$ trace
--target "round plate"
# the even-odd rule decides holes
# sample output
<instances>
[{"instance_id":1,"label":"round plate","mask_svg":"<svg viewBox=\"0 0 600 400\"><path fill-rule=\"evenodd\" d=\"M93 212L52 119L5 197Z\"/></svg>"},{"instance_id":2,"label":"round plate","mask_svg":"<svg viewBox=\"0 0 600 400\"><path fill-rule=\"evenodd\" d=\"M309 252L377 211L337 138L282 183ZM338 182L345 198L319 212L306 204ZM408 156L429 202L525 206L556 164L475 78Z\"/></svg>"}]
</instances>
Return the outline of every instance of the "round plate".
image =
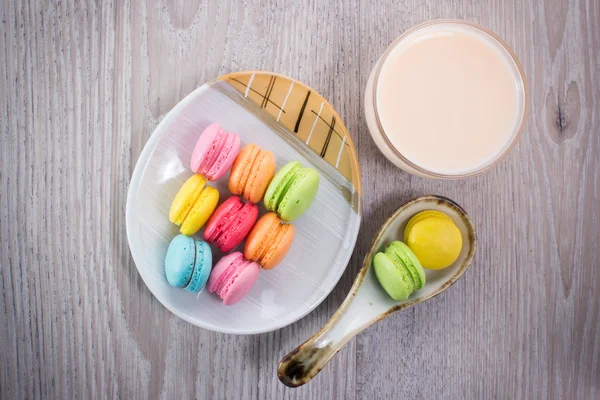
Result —
<instances>
[{"instance_id":1,"label":"round plate","mask_svg":"<svg viewBox=\"0 0 600 400\"><path fill-rule=\"evenodd\" d=\"M360 172L355 149L346 128L333 108L316 92L298 81L268 72L241 72L220 77L198 88L174 107L160 123L144 148L135 167L127 196L126 223L129 244L134 261L143 280L152 293L167 309L188 322L213 331L238 334L254 334L276 330L292 323L309 313L329 294L341 276L350 258L357 238L361 217L361 189ZM296 234L292 247L281 264L272 271L263 271L249 295L236 305L224 306L219 298L205 290L197 295L171 286L167 283L164 271L164 258L171 239L178 234L178 227L169 222L168 215L171 202L182 184L193 173L188 169L192 151L203 128L216 121L226 130L238 133L243 144L254 143L275 153L278 168L294 159L317 170L322 178L316 199L310 209L294 223ZM213 184L220 191L220 202L230 197L227 175ZM215 262L223 255L213 246ZM194 236L201 240L203 229ZM265 212L261 204L261 214Z\"/></svg>"}]
</instances>

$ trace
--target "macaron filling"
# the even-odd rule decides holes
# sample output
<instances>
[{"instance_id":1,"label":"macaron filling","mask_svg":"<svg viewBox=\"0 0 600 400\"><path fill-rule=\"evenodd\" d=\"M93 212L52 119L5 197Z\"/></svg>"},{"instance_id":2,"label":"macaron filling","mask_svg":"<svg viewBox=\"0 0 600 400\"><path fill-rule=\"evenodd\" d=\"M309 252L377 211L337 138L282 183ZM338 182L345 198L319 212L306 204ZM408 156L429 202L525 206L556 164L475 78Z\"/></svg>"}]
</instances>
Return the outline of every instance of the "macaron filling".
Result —
<instances>
[{"instance_id":1,"label":"macaron filling","mask_svg":"<svg viewBox=\"0 0 600 400\"><path fill-rule=\"evenodd\" d=\"M238 192L234 194L243 194L246 198L247 187L249 178L260 153L260 149L256 146L252 146L250 150L250 154L249 154L241 177L238 183L237 191Z\"/></svg>"},{"instance_id":2,"label":"macaron filling","mask_svg":"<svg viewBox=\"0 0 600 400\"><path fill-rule=\"evenodd\" d=\"M288 202L292 201L298 203L301 201L299 198L294 199L293 196L295 192L294 189L299 186L306 176L311 173L311 170L307 168L299 168L294 175L290 181L286 184L285 191L283 196L278 203L277 207L277 211L282 214Z\"/></svg>"},{"instance_id":3,"label":"macaron filling","mask_svg":"<svg viewBox=\"0 0 600 400\"><path fill-rule=\"evenodd\" d=\"M215 292L223 299L226 295L229 288L233 283L245 265L249 265L251 262L244 259L241 253L236 257L234 258L223 272L219 277L214 287L211 287L211 292Z\"/></svg>"},{"instance_id":4,"label":"macaron filling","mask_svg":"<svg viewBox=\"0 0 600 400\"><path fill-rule=\"evenodd\" d=\"M252 262L243 259L236 267L233 273L225 284L221 291L220 296L224 301L225 306L231 304L228 300L228 295L232 286L234 285L237 278L243 273L244 269L248 267Z\"/></svg>"},{"instance_id":5,"label":"macaron filling","mask_svg":"<svg viewBox=\"0 0 600 400\"><path fill-rule=\"evenodd\" d=\"M195 249L194 254L194 269L191 276L189 281L185 288L188 291L192 292L196 292L200 289L199 287L201 282L202 272L204 268L204 245L200 242L194 240L194 245Z\"/></svg>"},{"instance_id":6,"label":"macaron filling","mask_svg":"<svg viewBox=\"0 0 600 400\"><path fill-rule=\"evenodd\" d=\"M206 172L206 176L213 181L215 179L223 164L230 155L236 142L236 135L231 133L224 133L224 142L221 150L217 153L217 157L211 166L209 171Z\"/></svg>"},{"instance_id":7,"label":"macaron filling","mask_svg":"<svg viewBox=\"0 0 600 400\"><path fill-rule=\"evenodd\" d=\"M419 289L422 288L424 283L421 278L417 270L414 260L412 260L406 250L407 246L406 245L402 246L404 244L400 242L392 242L388 247L385 252L387 256L394 259L406 268L412 278L415 289Z\"/></svg>"},{"instance_id":8,"label":"macaron filling","mask_svg":"<svg viewBox=\"0 0 600 400\"><path fill-rule=\"evenodd\" d=\"M223 273L217 282L215 291L222 299L226 293L226 288L230 287L230 281L234 276L240 264L241 263L237 260L232 262Z\"/></svg>"},{"instance_id":9,"label":"macaron filling","mask_svg":"<svg viewBox=\"0 0 600 400\"><path fill-rule=\"evenodd\" d=\"M216 191L216 198L214 207L218 201L218 191L210 186L205 186L200 192L197 196L181 222L181 229L182 233L188 231L197 231L204 223L212 213L213 207L210 213L198 224L197 218L193 218L198 214L200 214L203 212L202 207ZM191 227L194 223L199 225L197 229Z\"/></svg>"},{"instance_id":10,"label":"macaron filling","mask_svg":"<svg viewBox=\"0 0 600 400\"><path fill-rule=\"evenodd\" d=\"M221 236L230 224L232 220L239 211L243 208L244 204L240 201L234 201L228 200L228 208L224 212L223 216L218 222L215 228L211 230L209 235L204 237L208 242L213 243L217 242Z\"/></svg>"},{"instance_id":11,"label":"macaron filling","mask_svg":"<svg viewBox=\"0 0 600 400\"><path fill-rule=\"evenodd\" d=\"M218 131L213 138L212 142L204 158L200 164L199 168L197 172L205 176L209 179L211 178L208 173L214 165L219 156L222 152L227 136L223 129L219 128Z\"/></svg>"},{"instance_id":12,"label":"macaron filling","mask_svg":"<svg viewBox=\"0 0 600 400\"><path fill-rule=\"evenodd\" d=\"M252 192L257 179L257 175L261 165L262 165L265 157L265 154L259 149L258 153L254 159L252 164L250 167L249 172L244 183L243 194L244 192L244 198L248 199L252 199Z\"/></svg>"},{"instance_id":13,"label":"macaron filling","mask_svg":"<svg viewBox=\"0 0 600 400\"><path fill-rule=\"evenodd\" d=\"M272 258L277 248L280 246L283 239L287 233L288 228L289 230L289 225L285 224L278 224L279 226L277 227L274 240L272 242L268 242L268 247L266 250L265 254L261 257L261 261L263 265L269 265Z\"/></svg>"},{"instance_id":14,"label":"macaron filling","mask_svg":"<svg viewBox=\"0 0 600 400\"><path fill-rule=\"evenodd\" d=\"M279 204L285 195L288 189L291 185L297 172L301 169L301 164L297 162L292 163L293 164L285 174L281 180L278 184L272 195L268 197L266 208L272 211L277 211Z\"/></svg>"},{"instance_id":15,"label":"macaron filling","mask_svg":"<svg viewBox=\"0 0 600 400\"><path fill-rule=\"evenodd\" d=\"M411 294L415 289L415 283L410 273L409 269L402 259L396 259L393 254L386 252L385 255L391 260L398 271L399 275Z\"/></svg>"},{"instance_id":16,"label":"macaron filling","mask_svg":"<svg viewBox=\"0 0 600 400\"><path fill-rule=\"evenodd\" d=\"M282 225L279 221L275 220L269 226L266 234L255 254L256 261L264 265L263 263L263 259L267 254L270 248L275 248L274 244L276 239L279 235L282 229Z\"/></svg>"},{"instance_id":17,"label":"macaron filling","mask_svg":"<svg viewBox=\"0 0 600 400\"><path fill-rule=\"evenodd\" d=\"M172 222L178 225L181 225L193 208L204 188L206 181L201 175L196 174L189 178L180 189L172 203L169 215Z\"/></svg>"},{"instance_id":18,"label":"macaron filling","mask_svg":"<svg viewBox=\"0 0 600 400\"><path fill-rule=\"evenodd\" d=\"M242 226L244 221L247 217L253 207L252 203L244 203L241 207L236 209L235 211L231 211L230 215L219 230L214 240L216 247L223 248L232 236L236 234Z\"/></svg>"}]
</instances>

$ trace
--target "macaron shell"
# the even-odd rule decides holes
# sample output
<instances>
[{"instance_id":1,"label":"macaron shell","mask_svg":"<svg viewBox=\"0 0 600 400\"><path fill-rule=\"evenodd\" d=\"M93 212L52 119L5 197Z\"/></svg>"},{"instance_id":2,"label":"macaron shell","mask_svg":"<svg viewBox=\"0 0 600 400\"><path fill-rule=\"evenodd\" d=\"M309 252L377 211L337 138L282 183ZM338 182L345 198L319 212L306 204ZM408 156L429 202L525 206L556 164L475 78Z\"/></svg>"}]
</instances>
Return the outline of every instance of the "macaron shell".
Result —
<instances>
[{"instance_id":1,"label":"macaron shell","mask_svg":"<svg viewBox=\"0 0 600 400\"><path fill-rule=\"evenodd\" d=\"M424 268L435 270L446 268L452 264L458 257L462 248L462 237L460 231L453 222L434 217L425 219L416 223L412 228L408 235L406 243L414 253L421 263Z\"/></svg>"},{"instance_id":2,"label":"macaron shell","mask_svg":"<svg viewBox=\"0 0 600 400\"><path fill-rule=\"evenodd\" d=\"M434 210L425 210L414 215L408 222L404 231L403 239L406 244L408 241L408 235L410 231L416 223L421 221L427 218L433 217L440 218L450 221L454 223L450 217L446 214L440 211Z\"/></svg>"},{"instance_id":3,"label":"macaron shell","mask_svg":"<svg viewBox=\"0 0 600 400\"><path fill-rule=\"evenodd\" d=\"M212 267L212 253L208 243L196 239L195 244L196 255L195 259L196 261L192 277L189 283L186 287L186 290L190 292L197 293L203 290L209 278Z\"/></svg>"},{"instance_id":4,"label":"macaron shell","mask_svg":"<svg viewBox=\"0 0 600 400\"><path fill-rule=\"evenodd\" d=\"M188 214L185 218L181 226L180 231L182 233L189 236L194 234L205 224L212 214L216 207L218 202L219 196L218 190L210 186L206 186L202 191Z\"/></svg>"},{"instance_id":5,"label":"macaron shell","mask_svg":"<svg viewBox=\"0 0 600 400\"><path fill-rule=\"evenodd\" d=\"M267 210L277 212L277 207L280 201L284 196L288 183L291 182L296 172L301 168L301 164L297 161L293 161L288 163L279 170L271 181L266 191L264 198L264 205Z\"/></svg>"},{"instance_id":6,"label":"macaron shell","mask_svg":"<svg viewBox=\"0 0 600 400\"><path fill-rule=\"evenodd\" d=\"M195 201L203 190L206 180L202 175L195 174L188 178L184 183L177 193L170 207L169 216L170 221L178 225L180 225L188 214L194 205Z\"/></svg>"},{"instance_id":7,"label":"macaron shell","mask_svg":"<svg viewBox=\"0 0 600 400\"><path fill-rule=\"evenodd\" d=\"M379 252L374 256L373 263L374 271L379 282L385 291L395 300L407 300L414 288L408 272L402 267L389 258L386 254Z\"/></svg>"},{"instance_id":8,"label":"macaron shell","mask_svg":"<svg viewBox=\"0 0 600 400\"><path fill-rule=\"evenodd\" d=\"M291 184L287 189L285 194L278 206L278 215L285 221L290 222L295 220L301 216L310 206L316 196L318 190L320 178L317 172L309 168L301 168L296 174Z\"/></svg>"},{"instance_id":9,"label":"macaron shell","mask_svg":"<svg viewBox=\"0 0 600 400\"><path fill-rule=\"evenodd\" d=\"M211 156L215 149L212 148L216 138L217 138L222 130L218 123L213 123L204 130L200 136L194 148L191 159L190 166L191 170L196 173L201 173L199 170L201 165L207 158Z\"/></svg>"},{"instance_id":10,"label":"macaron shell","mask_svg":"<svg viewBox=\"0 0 600 400\"><path fill-rule=\"evenodd\" d=\"M195 250L194 239L184 235L176 235L171 241L167 250L165 261L165 274L168 282L171 286L178 287L185 287L190 281L194 270Z\"/></svg>"}]
</instances>

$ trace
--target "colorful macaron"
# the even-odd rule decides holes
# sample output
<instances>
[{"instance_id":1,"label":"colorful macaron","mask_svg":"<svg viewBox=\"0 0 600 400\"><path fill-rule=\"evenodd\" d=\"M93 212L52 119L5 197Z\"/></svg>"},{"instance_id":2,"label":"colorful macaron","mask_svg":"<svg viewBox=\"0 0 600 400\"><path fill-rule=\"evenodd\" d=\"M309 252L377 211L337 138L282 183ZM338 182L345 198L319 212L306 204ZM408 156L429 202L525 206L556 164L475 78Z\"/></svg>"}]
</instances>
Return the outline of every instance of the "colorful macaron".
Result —
<instances>
[{"instance_id":1,"label":"colorful macaron","mask_svg":"<svg viewBox=\"0 0 600 400\"><path fill-rule=\"evenodd\" d=\"M182 234L190 236L197 232L206 222L212 214L216 207L219 199L219 194L218 190L210 186L206 186L206 179L201 175L195 174L185 182L176 195L171 205L169 215L169 220L179 226Z\"/></svg>"},{"instance_id":2,"label":"colorful macaron","mask_svg":"<svg viewBox=\"0 0 600 400\"><path fill-rule=\"evenodd\" d=\"M384 252L379 252L374 256L373 265L376 276L383 289L395 300L406 300L413 291L421 289L426 284L426 278L424 270L419 260L407 245L399 241L393 241L388 246Z\"/></svg>"},{"instance_id":3,"label":"colorful macaron","mask_svg":"<svg viewBox=\"0 0 600 400\"><path fill-rule=\"evenodd\" d=\"M243 202L238 196L231 196L217 208L206 225L204 232L204 239L208 242L214 244L223 252L227 252L237 246L246 236L252 228L258 216L258 208L255 204L248 202Z\"/></svg>"},{"instance_id":4,"label":"colorful macaron","mask_svg":"<svg viewBox=\"0 0 600 400\"><path fill-rule=\"evenodd\" d=\"M311 205L317 193L319 185L319 175L314 169L303 167L298 161L291 161L279 170L269 185L265 194L264 203L267 210L276 212L283 221L291 222L301 216Z\"/></svg>"},{"instance_id":5,"label":"colorful macaron","mask_svg":"<svg viewBox=\"0 0 600 400\"><path fill-rule=\"evenodd\" d=\"M165 272L168 283L172 286L182 288L188 291L196 293L201 291L207 283L211 272L212 264L212 254L210 248L206 242L199 240L195 240L191 237L180 234L175 237L171 242L168 248L165 260Z\"/></svg>"},{"instance_id":6,"label":"colorful macaron","mask_svg":"<svg viewBox=\"0 0 600 400\"><path fill-rule=\"evenodd\" d=\"M203 132L197 142L192 155L190 166L192 171L202 175L210 181L215 181L221 178L229 170L238 154L240 147L240 139L237 134L224 131L219 124L215 123L208 126Z\"/></svg>"},{"instance_id":7,"label":"colorful macaron","mask_svg":"<svg viewBox=\"0 0 600 400\"><path fill-rule=\"evenodd\" d=\"M208 282L208 288L209 292L217 294L223 301L223 305L232 305L238 302L249 293L258 278L260 272L260 268L258 264L254 262L246 260L241 252L234 252L224 257L217 263L213 269Z\"/></svg>"},{"instance_id":8,"label":"colorful macaron","mask_svg":"<svg viewBox=\"0 0 600 400\"><path fill-rule=\"evenodd\" d=\"M460 254L462 247L462 236L458 228L450 217L442 212L434 210L427 210L418 213L410 219L404 233L404 241L419 259L424 268L435 270L446 268L454 263Z\"/></svg>"},{"instance_id":9,"label":"colorful macaron","mask_svg":"<svg viewBox=\"0 0 600 400\"><path fill-rule=\"evenodd\" d=\"M244 255L246 259L256 261L266 270L270 270L280 263L287 253L291 246L294 235L294 227L290 224L284 223L274 212L269 212L261 217L256 223L246 239L244 249Z\"/></svg>"},{"instance_id":10,"label":"colorful macaron","mask_svg":"<svg viewBox=\"0 0 600 400\"><path fill-rule=\"evenodd\" d=\"M248 201L252 203L258 203L262 198L270 182L274 175L276 167L275 158L272 152L263 150L254 144L249 144L244 146L235 160L230 174L229 185L229 190L235 195L241 196Z\"/></svg>"}]
</instances>

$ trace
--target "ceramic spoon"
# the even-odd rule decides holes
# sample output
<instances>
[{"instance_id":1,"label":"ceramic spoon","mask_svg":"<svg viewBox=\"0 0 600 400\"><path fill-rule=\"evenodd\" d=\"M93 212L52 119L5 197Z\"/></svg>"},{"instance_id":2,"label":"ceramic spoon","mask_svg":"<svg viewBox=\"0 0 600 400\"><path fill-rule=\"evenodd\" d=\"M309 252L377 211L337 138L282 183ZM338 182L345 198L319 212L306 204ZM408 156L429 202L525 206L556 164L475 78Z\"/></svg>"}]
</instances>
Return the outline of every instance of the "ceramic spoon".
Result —
<instances>
[{"instance_id":1,"label":"ceramic spoon","mask_svg":"<svg viewBox=\"0 0 600 400\"><path fill-rule=\"evenodd\" d=\"M290 387L298 387L310 381L344 345L357 334L374 323L394 313L408 308L436 296L448 288L462 276L472 261L476 247L475 229L467 213L457 204L448 198L432 195L426 195L414 199L401 206L382 226L376 236L370 251L364 259L363 266L355 280L348 296L334 315L322 329L309 339L282 359L278 368L278 376L281 382ZM436 271L426 270L427 284L421 289L412 293L407 301L396 301L390 298L380 286L371 267L373 258L376 253L383 250L388 243L394 240L402 240L404 229L409 219L417 213L424 210L440 210L452 218L462 234L463 246L458 259L449 267Z\"/></svg>"}]
</instances>

